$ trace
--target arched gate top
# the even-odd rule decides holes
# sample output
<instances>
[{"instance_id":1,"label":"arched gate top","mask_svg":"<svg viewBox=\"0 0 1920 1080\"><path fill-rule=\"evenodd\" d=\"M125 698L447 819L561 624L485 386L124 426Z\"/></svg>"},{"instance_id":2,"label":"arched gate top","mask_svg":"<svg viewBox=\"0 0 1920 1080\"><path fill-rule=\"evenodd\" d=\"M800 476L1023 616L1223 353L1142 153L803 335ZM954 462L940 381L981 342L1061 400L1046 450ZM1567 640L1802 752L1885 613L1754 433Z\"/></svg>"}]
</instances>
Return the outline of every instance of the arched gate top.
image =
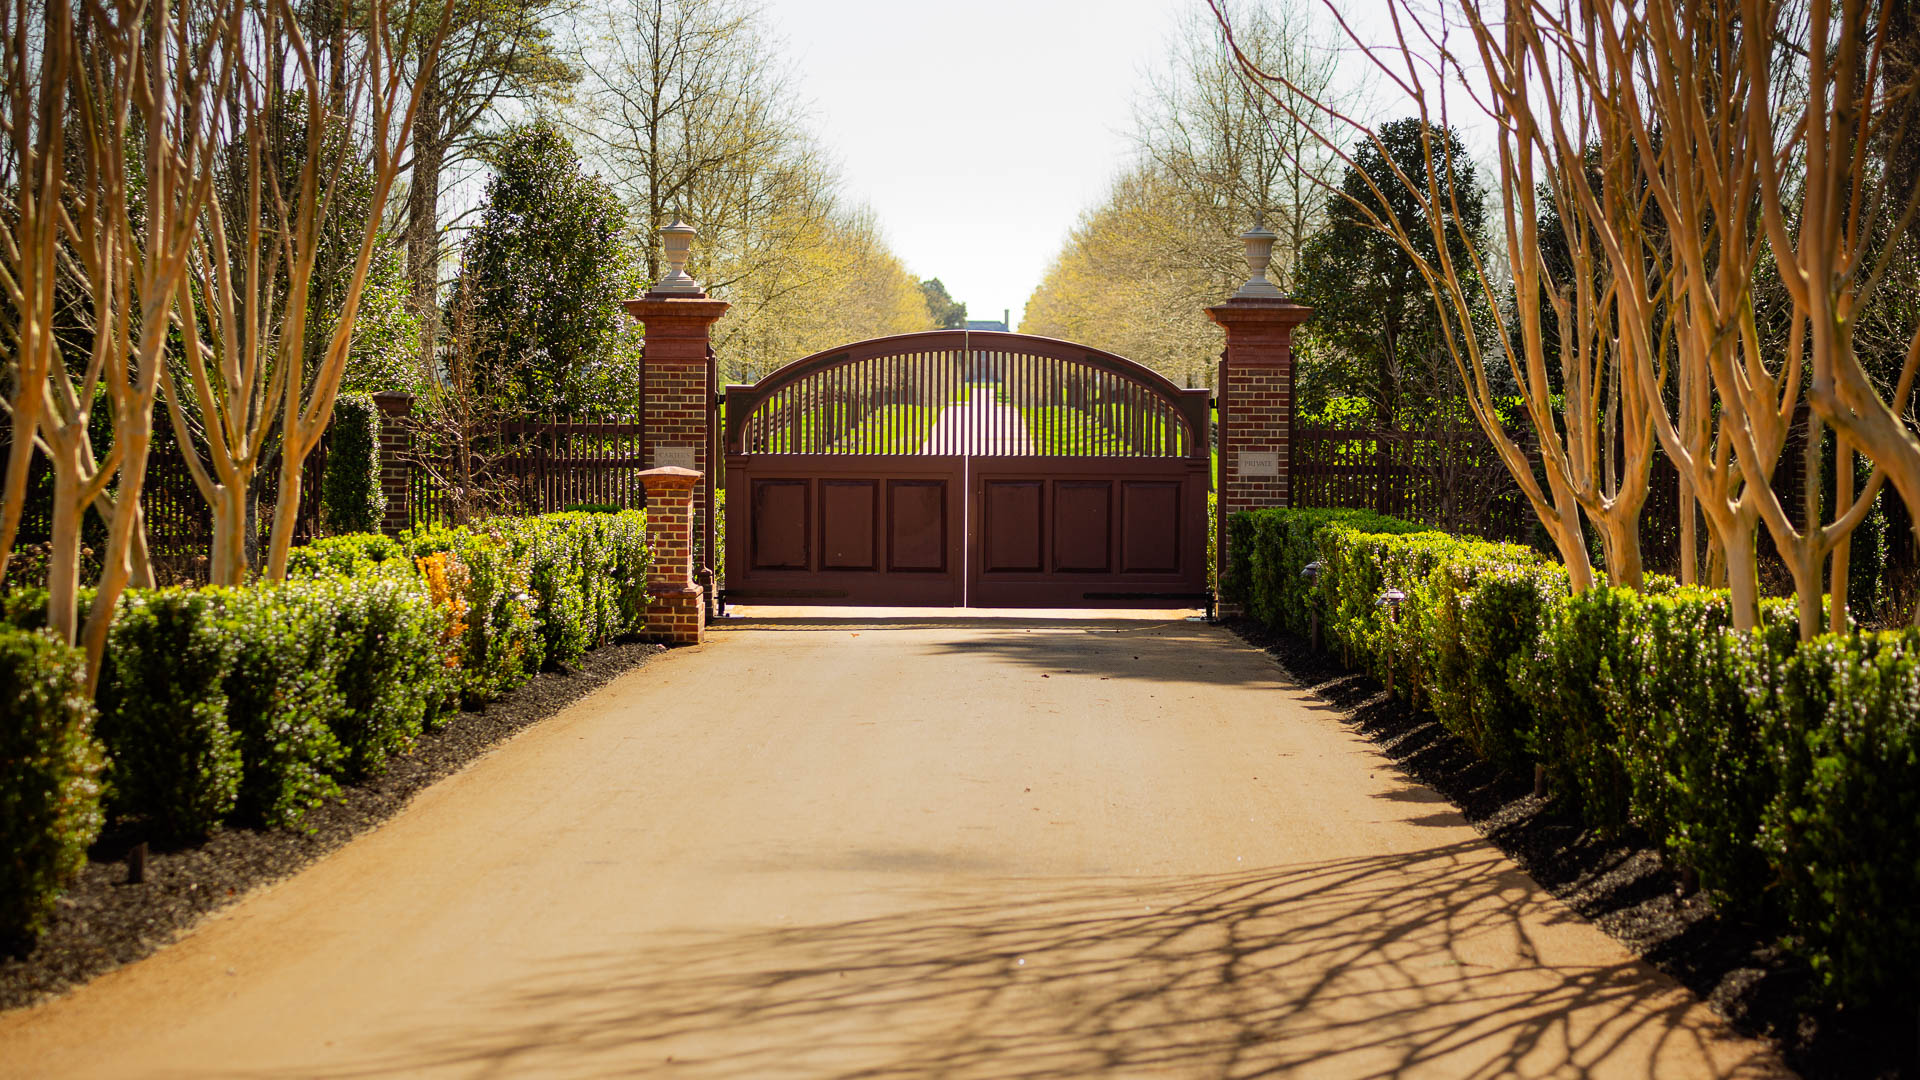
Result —
<instances>
[{"instance_id":1,"label":"arched gate top","mask_svg":"<svg viewBox=\"0 0 1920 1080\"><path fill-rule=\"evenodd\" d=\"M1064 340L1002 332L943 330L871 339L816 353L780 368L754 384L727 387L726 447L733 454L968 454L977 456L1208 457L1209 391L1183 389L1150 369L1111 353Z\"/></svg>"}]
</instances>

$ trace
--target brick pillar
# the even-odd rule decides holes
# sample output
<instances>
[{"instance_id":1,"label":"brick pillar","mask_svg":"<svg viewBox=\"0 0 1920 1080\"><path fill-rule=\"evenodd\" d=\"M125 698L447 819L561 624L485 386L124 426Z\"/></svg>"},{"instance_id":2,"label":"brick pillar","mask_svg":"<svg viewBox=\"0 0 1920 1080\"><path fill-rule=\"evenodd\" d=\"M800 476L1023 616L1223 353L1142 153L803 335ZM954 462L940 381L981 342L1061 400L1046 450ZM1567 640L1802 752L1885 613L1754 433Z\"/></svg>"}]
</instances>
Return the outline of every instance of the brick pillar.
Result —
<instances>
[{"instance_id":1,"label":"brick pillar","mask_svg":"<svg viewBox=\"0 0 1920 1080\"><path fill-rule=\"evenodd\" d=\"M404 392L388 391L370 395L381 413L380 448L381 470L380 484L386 499L386 511L382 524L383 532L395 536L410 527L410 493L412 429L405 423L414 401L413 396Z\"/></svg>"},{"instance_id":2,"label":"brick pillar","mask_svg":"<svg viewBox=\"0 0 1920 1080\"><path fill-rule=\"evenodd\" d=\"M1226 331L1226 345L1218 378L1219 440L1216 564L1223 573L1229 565L1228 522L1235 512L1257 508L1290 505L1289 467L1289 434L1292 421L1294 376L1291 352L1292 331L1313 310L1280 296L1240 296L1205 310Z\"/></svg>"},{"instance_id":3,"label":"brick pillar","mask_svg":"<svg viewBox=\"0 0 1920 1080\"><path fill-rule=\"evenodd\" d=\"M709 460L713 438L710 430L715 374L710 339L711 326L731 305L702 295L655 294L623 302L628 314L645 325L645 340L643 356L645 398L642 443L643 460L650 468L675 467L710 475L720 464ZM703 483L693 494L696 536L704 536L708 512L707 489ZM703 553L709 567L715 554Z\"/></svg>"},{"instance_id":4,"label":"brick pillar","mask_svg":"<svg viewBox=\"0 0 1920 1080\"><path fill-rule=\"evenodd\" d=\"M703 475L698 471L673 466L649 469L638 474L647 492L647 540L654 557L647 587L651 597L646 631L648 638L671 644L699 644L703 640L705 617L702 587L693 580L693 501Z\"/></svg>"}]
</instances>

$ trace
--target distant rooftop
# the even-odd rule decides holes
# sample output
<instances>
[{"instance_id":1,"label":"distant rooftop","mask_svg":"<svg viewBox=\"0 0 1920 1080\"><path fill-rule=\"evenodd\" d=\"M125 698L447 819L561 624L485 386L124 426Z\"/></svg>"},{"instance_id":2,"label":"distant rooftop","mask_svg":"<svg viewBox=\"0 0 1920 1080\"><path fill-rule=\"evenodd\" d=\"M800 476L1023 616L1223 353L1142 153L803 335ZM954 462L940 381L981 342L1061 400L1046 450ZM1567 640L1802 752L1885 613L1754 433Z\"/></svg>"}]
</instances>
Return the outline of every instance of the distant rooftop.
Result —
<instances>
[{"instance_id":1,"label":"distant rooftop","mask_svg":"<svg viewBox=\"0 0 1920 1080\"><path fill-rule=\"evenodd\" d=\"M995 320L967 320L965 330L974 331L1007 332L1009 328L1005 321Z\"/></svg>"}]
</instances>

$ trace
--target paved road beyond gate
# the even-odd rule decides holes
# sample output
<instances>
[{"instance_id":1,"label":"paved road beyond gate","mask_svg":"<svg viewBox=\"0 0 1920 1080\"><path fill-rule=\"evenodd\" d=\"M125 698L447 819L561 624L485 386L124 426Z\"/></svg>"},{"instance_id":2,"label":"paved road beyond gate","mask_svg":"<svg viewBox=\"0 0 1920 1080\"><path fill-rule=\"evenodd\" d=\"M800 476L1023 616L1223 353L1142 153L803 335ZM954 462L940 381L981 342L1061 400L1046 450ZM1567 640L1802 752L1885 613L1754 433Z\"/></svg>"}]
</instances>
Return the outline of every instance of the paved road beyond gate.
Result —
<instances>
[{"instance_id":1,"label":"paved road beyond gate","mask_svg":"<svg viewBox=\"0 0 1920 1080\"><path fill-rule=\"evenodd\" d=\"M728 503L726 593L730 602L1018 607L1197 605L1206 590L1209 391L1183 389L1136 363L1074 343L1009 333L938 331L864 341L796 361L750 386L728 387L725 436Z\"/></svg>"}]
</instances>

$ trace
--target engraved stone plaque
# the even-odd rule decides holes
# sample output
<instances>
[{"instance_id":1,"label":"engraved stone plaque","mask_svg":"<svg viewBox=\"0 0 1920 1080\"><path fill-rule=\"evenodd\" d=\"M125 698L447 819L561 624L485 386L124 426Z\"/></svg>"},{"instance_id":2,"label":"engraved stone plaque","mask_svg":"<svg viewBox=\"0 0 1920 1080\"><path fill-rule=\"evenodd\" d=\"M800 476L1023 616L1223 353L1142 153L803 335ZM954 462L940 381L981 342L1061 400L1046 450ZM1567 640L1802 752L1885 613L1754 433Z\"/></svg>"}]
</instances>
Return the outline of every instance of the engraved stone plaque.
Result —
<instances>
[{"instance_id":1,"label":"engraved stone plaque","mask_svg":"<svg viewBox=\"0 0 1920 1080\"><path fill-rule=\"evenodd\" d=\"M1279 454L1271 452L1254 452L1238 454L1239 474L1243 477L1255 478L1264 477L1277 477L1279 473Z\"/></svg>"},{"instance_id":2,"label":"engraved stone plaque","mask_svg":"<svg viewBox=\"0 0 1920 1080\"><path fill-rule=\"evenodd\" d=\"M677 467L689 469L696 469L695 447L683 446L657 446L654 451L653 467Z\"/></svg>"}]
</instances>

